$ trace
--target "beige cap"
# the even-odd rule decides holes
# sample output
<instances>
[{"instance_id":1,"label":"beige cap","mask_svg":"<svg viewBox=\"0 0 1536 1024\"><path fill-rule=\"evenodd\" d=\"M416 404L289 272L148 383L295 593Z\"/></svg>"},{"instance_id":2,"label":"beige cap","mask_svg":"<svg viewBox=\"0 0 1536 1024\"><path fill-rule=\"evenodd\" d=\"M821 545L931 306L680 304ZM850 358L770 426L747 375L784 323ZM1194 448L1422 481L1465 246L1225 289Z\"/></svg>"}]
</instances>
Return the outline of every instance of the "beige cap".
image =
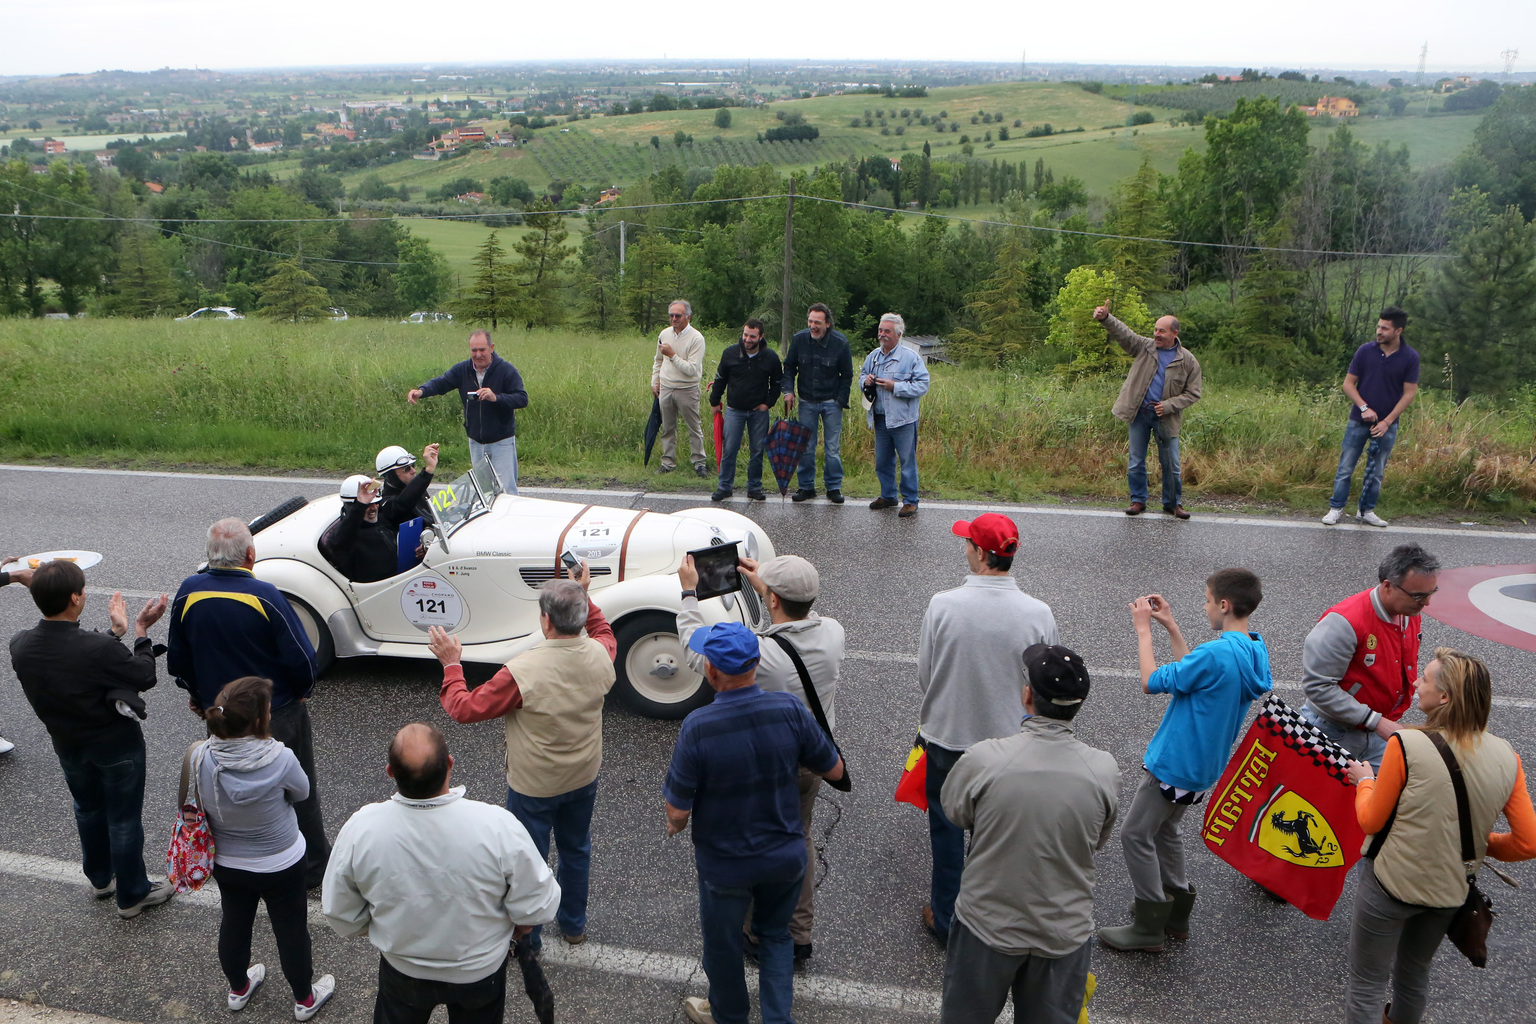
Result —
<instances>
[{"instance_id":1,"label":"beige cap","mask_svg":"<svg viewBox=\"0 0 1536 1024\"><path fill-rule=\"evenodd\" d=\"M796 602L812 602L819 596L819 574L815 567L803 557L792 555L782 555L760 564L757 574L764 584L783 599Z\"/></svg>"}]
</instances>

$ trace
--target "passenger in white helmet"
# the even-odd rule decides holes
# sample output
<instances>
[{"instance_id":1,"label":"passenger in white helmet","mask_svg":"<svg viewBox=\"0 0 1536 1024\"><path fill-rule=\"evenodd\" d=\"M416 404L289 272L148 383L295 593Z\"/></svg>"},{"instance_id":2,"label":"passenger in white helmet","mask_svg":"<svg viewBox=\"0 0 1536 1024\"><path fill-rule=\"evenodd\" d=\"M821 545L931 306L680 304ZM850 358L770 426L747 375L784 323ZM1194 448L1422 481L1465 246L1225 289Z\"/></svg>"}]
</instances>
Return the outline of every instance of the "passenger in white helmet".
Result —
<instances>
[{"instance_id":1,"label":"passenger in white helmet","mask_svg":"<svg viewBox=\"0 0 1536 1024\"><path fill-rule=\"evenodd\" d=\"M376 469L382 482L380 520L398 529L400 525L418 517L424 518L429 525L432 521L432 513L428 503L427 492L438 463L439 444L433 443L426 446L422 453L422 469L415 469L416 457L401 446L393 445L381 450L376 457Z\"/></svg>"},{"instance_id":2,"label":"passenger in white helmet","mask_svg":"<svg viewBox=\"0 0 1536 1024\"><path fill-rule=\"evenodd\" d=\"M398 574L397 527L382 521L380 517L381 504L379 483L367 476L359 474L347 478L341 485L342 510L337 520L322 534L319 545L321 553L350 581L367 583L389 578Z\"/></svg>"}]
</instances>

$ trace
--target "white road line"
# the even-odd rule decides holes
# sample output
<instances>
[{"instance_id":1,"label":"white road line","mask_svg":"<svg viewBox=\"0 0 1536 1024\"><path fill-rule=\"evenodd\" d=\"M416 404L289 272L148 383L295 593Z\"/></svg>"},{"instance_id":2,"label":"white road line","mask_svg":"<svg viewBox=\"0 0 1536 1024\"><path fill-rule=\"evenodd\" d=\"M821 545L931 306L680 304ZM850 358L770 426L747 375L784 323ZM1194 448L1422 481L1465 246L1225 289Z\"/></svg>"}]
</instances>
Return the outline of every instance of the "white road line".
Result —
<instances>
[{"instance_id":1,"label":"white road line","mask_svg":"<svg viewBox=\"0 0 1536 1024\"><path fill-rule=\"evenodd\" d=\"M311 484L332 487L339 486L340 478L289 476L272 476L107 469L95 468L0 464L0 471L131 476L168 479L176 478L242 482ZM920 507L963 512L972 515L989 511L1009 514L1124 519L1122 511L1065 506L1031 506L1018 504L924 501ZM1376 528L1344 523L1330 528L1315 520L1295 520L1198 513L1189 523L1176 524L1183 529L1206 525L1292 529L1343 532L1373 532ZM523 487L519 493L531 495L601 496L606 498L632 500L644 497L708 503L709 494L591 489ZM1492 538L1536 543L1536 533L1504 530L1400 525L1390 528L1391 535L1418 535ZM1148 521L1165 523L1164 517L1148 512ZM749 499L732 497L726 503L747 504ZM812 500L812 504L830 504L823 496Z\"/></svg>"},{"instance_id":2,"label":"white road line","mask_svg":"<svg viewBox=\"0 0 1536 1024\"><path fill-rule=\"evenodd\" d=\"M159 597L161 592L155 592L132 590L116 590L112 588L86 586L85 593L92 595L110 596L114 593L121 593L124 598L143 599L147 600Z\"/></svg>"},{"instance_id":3,"label":"white road line","mask_svg":"<svg viewBox=\"0 0 1536 1024\"><path fill-rule=\"evenodd\" d=\"M884 663L917 664L917 655L893 652L846 650L844 655L846 659ZM1138 670L1089 665L1090 678L1099 677L1122 679L1140 679ZM1504 697L1494 696L1491 702L1493 706L1521 710L1536 710L1536 699L1515 697ZM1303 691L1303 683L1295 680L1275 680L1274 689L1299 693Z\"/></svg>"}]
</instances>

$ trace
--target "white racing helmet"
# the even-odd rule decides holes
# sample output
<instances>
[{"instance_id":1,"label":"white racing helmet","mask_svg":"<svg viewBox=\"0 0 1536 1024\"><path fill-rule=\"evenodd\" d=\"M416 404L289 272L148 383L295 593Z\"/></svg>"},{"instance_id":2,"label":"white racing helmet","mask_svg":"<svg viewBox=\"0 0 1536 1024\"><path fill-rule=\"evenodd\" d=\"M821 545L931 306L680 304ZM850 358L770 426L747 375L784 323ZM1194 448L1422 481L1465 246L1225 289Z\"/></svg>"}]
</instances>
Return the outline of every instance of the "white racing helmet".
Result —
<instances>
[{"instance_id":1,"label":"white racing helmet","mask_svg":"<svg viewBox=\"0 0 1536 1024\"><path fill-rule=\"evenodd\" d=\"M416 462L416 456L401 446L393 445L381 450L376 457L376 472L381 475L393 470L410 466Z\"/></svg>"},{"instance_id":2,"label":"white racing helmet","mask_svg":"<svg viewBox=\"0 0 1536 1024\"><path fill-rule=\"evenodd\" d=\"M343 502L350 502L357 501L359 493L362 487L374 484L373 478L362 474L348 476L342 483L340 489L340 496ZM375 494L372 502L380 500L379 495Z\"/></svg>"}]
</instances>

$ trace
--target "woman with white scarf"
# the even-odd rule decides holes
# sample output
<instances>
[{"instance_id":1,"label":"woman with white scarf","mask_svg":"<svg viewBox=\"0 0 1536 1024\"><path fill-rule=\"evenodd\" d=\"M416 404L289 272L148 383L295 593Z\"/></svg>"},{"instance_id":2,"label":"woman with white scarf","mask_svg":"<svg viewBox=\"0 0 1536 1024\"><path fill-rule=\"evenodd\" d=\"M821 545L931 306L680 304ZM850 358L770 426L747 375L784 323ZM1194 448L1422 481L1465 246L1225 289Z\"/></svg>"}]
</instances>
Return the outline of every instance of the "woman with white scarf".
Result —
<instances>
[{"instance_id":1,"label":"woman with white scarf","mask_svg":"<svg viewBox=\"0 0 1536 1024\"><path fill-rule=\"evenodd\" d=\"M299 829L293 805L308 798L309 782L292 750L270 736L272 683L254 676L227 683L205 715L212 737L192 749L190 766L195 773L199 798L214 840L214 875L221 892L222 916L218 945L220 964L230 984L228 1009L242 1010L266 978L265 964L250 965L253 926L259 902L266 902L283 972L294 993L294 1019L307 1022L334 993L335 981L329 973L314 981L305 884L305 840Z\"/></svg>"}]
</instances>

